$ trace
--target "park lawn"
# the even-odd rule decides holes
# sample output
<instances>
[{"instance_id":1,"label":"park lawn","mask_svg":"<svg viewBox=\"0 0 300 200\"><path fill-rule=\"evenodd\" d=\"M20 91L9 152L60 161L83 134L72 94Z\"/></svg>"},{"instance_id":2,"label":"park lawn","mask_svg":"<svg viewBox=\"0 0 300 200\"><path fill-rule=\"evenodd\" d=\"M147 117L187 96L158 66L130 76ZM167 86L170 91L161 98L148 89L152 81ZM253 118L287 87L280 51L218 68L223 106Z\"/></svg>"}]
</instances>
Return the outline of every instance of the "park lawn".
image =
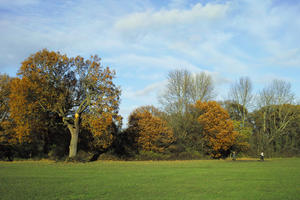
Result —
<instances>
[{"instance_id":1,"label":"park lawn","mask_svg":"<svg viewBox=\"0 0 300 200\"><path fill-rule=\"evenodd\" d=\"M287 158L285 159L274 159L261 162L254 160L241 160L236 162L225 160L174 161L102 161L87 163L57 163L49 161L34 161L0 162L0 200L27 199L165 199L185 199L189 200L194 199L217 199L221 200L232 199L250 200L266 199L277 200L300 199L300 158Z\"/></svg>"}]
</instances>

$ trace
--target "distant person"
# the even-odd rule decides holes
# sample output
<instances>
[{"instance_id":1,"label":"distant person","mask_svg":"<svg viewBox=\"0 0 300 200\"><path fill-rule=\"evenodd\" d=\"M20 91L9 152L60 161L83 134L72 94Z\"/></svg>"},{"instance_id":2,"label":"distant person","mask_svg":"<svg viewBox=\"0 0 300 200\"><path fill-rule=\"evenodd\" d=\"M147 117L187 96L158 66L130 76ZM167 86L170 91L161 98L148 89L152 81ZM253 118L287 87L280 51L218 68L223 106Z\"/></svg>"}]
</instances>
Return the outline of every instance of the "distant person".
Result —
<instances>
[{"instance_id":1,"label":"distant person","mask_svg":"<svg viewBox=\"0 0 300 200\"><path fill-rule=\"evenodd\" d=\"M235 161L236 159L236 153L237 152L233 151L232 156L232 160Z\"/></svg>"},{"instance_id":2,"label":"distant person","mask_svg":"<svg viewBox=\"0 0 300 200\"><path fill-rule=\"evenodd\" d=\"M264 153L262 151L260 155L260 160L263 161L264 161Z\"/></svg>"}]
</instances>

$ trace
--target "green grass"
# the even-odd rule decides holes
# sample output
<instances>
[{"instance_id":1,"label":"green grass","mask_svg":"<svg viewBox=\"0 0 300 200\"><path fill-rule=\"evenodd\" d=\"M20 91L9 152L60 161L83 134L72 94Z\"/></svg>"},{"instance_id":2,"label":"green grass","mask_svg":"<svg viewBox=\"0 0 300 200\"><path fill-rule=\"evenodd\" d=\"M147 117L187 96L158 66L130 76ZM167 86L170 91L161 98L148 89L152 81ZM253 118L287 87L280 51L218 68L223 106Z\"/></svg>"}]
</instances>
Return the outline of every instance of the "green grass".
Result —
<instances>
[{"instance_id":1,"label":"green grass","mask_svg":"<svg viewBox=\"0 0 300 200\"><path fill-rule=\"evenodd\" d=\"M249 199L253 200L264 199L277 200L300 199L300 158L291 158L289 159L276 159L259 162L254 160L232 161L215 160L193 161L153 161L141 162L130 161L128 162L110 161L87 163L58 163L43 161L38 161L0 162L0 200L27 199L156 199L185 199L189 200L194 199L216 199L225 200L240 199L244 200Z\"/></svg>"}]
</instances>

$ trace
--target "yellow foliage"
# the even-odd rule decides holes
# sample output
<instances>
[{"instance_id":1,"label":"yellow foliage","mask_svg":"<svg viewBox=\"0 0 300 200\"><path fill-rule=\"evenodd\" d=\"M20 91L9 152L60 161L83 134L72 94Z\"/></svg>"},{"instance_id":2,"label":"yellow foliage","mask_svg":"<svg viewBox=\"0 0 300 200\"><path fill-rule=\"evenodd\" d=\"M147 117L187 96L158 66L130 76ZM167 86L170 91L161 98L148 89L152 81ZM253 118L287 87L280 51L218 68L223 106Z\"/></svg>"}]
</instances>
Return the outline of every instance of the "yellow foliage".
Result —
<instances>
[{"instance_id":1,"label":"yellow foliage","mask_svg":"<svg viewBox=\"0 0 300 200\"><path fill-rule=\"evenodd\" d=\"M11 84L11 91L9 104L10 110L10 115L13 120L15 125L14 130L15 134L14 135L15 139L21 142L32 142L33 138L31 133L34 132L39 133L37 132L42 132L46 129L42 122L40 112L41 114L40 106L35 102L27 101L34 97L34 94L30 92L30 86L31 88L30 82L26 79L21 79L15 78Z\"/></svg>"},{"instance_id":2,"label":"yellow foliage","mask_svg":"<svg viewBox=\"0 0 300 200\"><path fill-rule=\"evenodd\" d=\"M199 116L198 121L203 127L203 131L204 139L207 143L211 150L210 154L212 157L217 158L222 157L222 153L227 151L235 144L236 138L238 134L234 129L233 123L225 109L222 108L217 102L213 101L205 102L197 101L194 107L200 110L202 114Z\"/></svg>"},{"instance_id":3,"label":"yellow foliage","mask_svg":"<svg viewBox=\"0 0 300 200\"><path fill-rule=\"evenodd\" d=\"M174 140L174 136L172 131L167 125L166 121L162 120L160 117L154 116L148 111L140 108L136 110L131 114L129 122L131 127L137 135L136 141L138 146L140 150L159 152L163 152Z\"/></svg>"}]
</instances>

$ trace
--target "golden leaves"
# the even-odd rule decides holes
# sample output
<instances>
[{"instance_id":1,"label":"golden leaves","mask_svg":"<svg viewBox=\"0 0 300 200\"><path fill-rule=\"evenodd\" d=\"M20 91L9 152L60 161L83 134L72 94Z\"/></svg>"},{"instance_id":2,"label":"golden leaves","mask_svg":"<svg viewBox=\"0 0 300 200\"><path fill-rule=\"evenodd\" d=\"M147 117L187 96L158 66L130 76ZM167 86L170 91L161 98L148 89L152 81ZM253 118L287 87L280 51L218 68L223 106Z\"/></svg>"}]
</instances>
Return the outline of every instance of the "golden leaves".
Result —
<instances>
[{"instance_id":1,"label":"golden leaves","mask_svg":"<svg viewBox=\"0 0 300 200\"><path fill-rule=\"evenodd\" d=\"M203 113L199 116L198 121L203 127L203 134L205 139L212 150L211 154L213 158L218 158L222 156L222 152L229 150L235 142L238 133L234 131L233 123L225 109L222 108L218 103L214 101L204 102L196 101L195 107Z\"/></svg>"},{"instance_id":2,"label":"golden leaves","mask_svg":"<svg viewBox=\"0 0 300 200\"><path fill-rule=\"evenodd\" d=\"M70 58L57 52L51 51L44 49L28 57L22 64L19 71L20 78L17 78L12 84L12 92L10 99L11 116L15 124L16 137L20 140L31 140L34 135L45 131L42 129L47 129L47 115L53 116L57 115L63 118L68 116L75 111L75 120L62 121L72 126L76 120L82 122L82 126L88 129L93 135L96 145L102 148L108 147L114 139L112 127L121 125L122 118L118 113L121 90L113 84L113 79L116 73L107 67L102 67L100 61L102 60L96 55L87 60L79 56L74 58Z\"/></svg>"},{"instance_id":3,"label":"golden leaves","mask_svg":"<svg viewBox=\"0 0 300 200\"><path fill-rule=\"evenodd\" d=\"M167 146L171 144L174 140L174 136L172 130L168 127L166 122L160 118L156 116L154 116L148 111L141 108L136 110L131 114L129 122L131 127L136 133L137 136L136 141L139 148L141 150L160 152L163 152Z\"/></svg>"}]
</instances>

